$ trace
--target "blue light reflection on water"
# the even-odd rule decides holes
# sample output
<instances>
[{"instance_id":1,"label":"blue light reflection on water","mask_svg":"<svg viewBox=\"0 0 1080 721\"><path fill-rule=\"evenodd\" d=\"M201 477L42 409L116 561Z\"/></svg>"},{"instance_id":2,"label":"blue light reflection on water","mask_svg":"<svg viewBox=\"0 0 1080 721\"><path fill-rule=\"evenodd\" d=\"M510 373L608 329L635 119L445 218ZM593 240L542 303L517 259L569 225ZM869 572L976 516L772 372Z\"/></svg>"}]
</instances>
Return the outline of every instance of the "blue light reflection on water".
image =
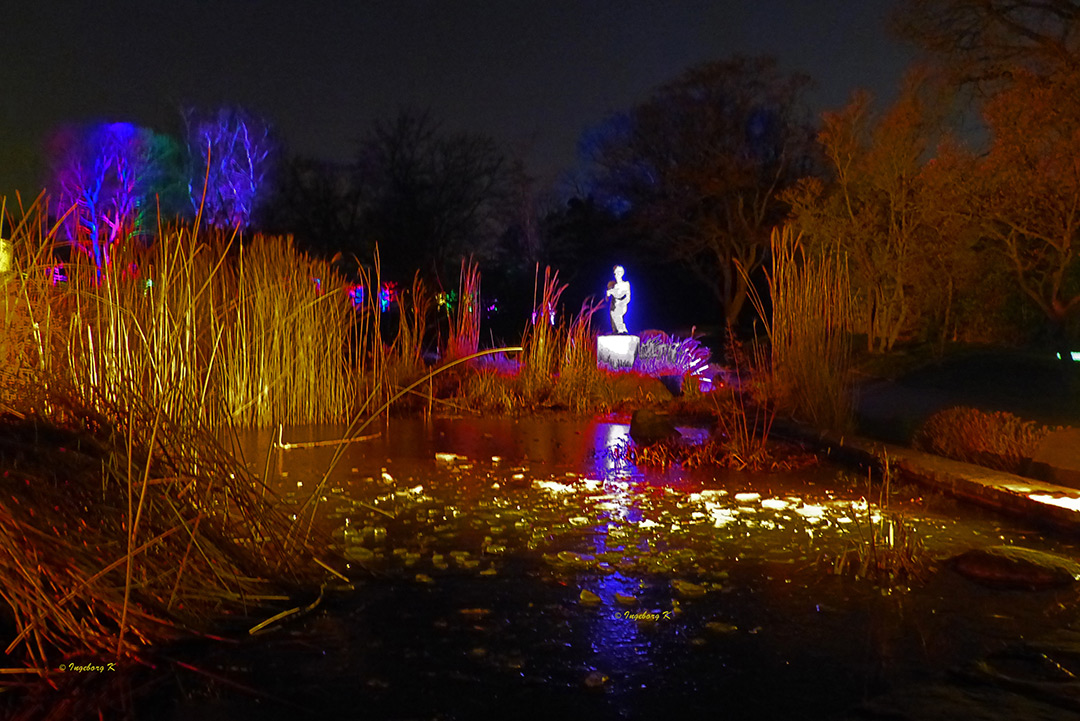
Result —
<instances>
[{"instance_id":1,"label":"blue light reflection on water","mask_svg":"<svg viewBox=\"0 0 1080 721\"><path fill-rule=\"evenodd\" d=\"M644 609L619 604L615 594L637 597L641 590L638 580L616 571L596 577L592 589L603 601L603 606L596 613L595 620L590 629L591 648L597 655L595 667L608 671L628 671L647 660L650 643L642 634L636 621L626 616ZM594 436L595 468L601 482L607 510L599 514L600 523L594 538L595 554L621 550L622 544L610 537L609 531L622 524L639 522L642 516L641 509L634 506L632 484L643 480L643 473L625 454L629 438L629 425L602 422L596 426Z\"/></svg>"},{"instance_id":2,"label":"blue light reflection on water","mask_svg":"<svg viewBox=\"0 0 1080 721\"><path fill-rule=\"evenodd\" d=\"M435 500L416 509L452 505L462 510L464 531L445 548L463 548L472 517L514 508L528 521L565 526L563 536L538 548L549 556L561 551L602 554L635 543L701 554L695 558L732 573L722 592L685 604L680 618L642 625L625 614L671 610L669 582L675 574L694 582L712 580L687 569L651 571L639 553L625 553L637 566L616 566L612 571L535 568L535 559L519 546L494 577L467 576L452 568L442 575L423 564L366 589L356 625L368 635L350 636L334 625L334 637L347 638L342 657L363 648L364 674L388 682L357 691L355 665L341 674L342 699L373 698L399 718L409 703L418 703L417 718L435 715L415 691L418 679L436 688L429 698L459 705L463 673L482 690L496 689L502 696L499 717L648 718L689 710L700 716L724 707L758 709L754 718L832 718L821 710L853 702L886 667L893 682L924 678L929 661L919 644L933 639L934 670L963 657L981 642L976 630L991 627L990 643L999 644L1002 613L1024 617L1012 599L979 612L967 610L971 595L946 578L945 594L914 592L903 599L903 611L920 624L918 640L886 647L888 665L871 651L878 627L890 622L893 597L850 595L847 587L824 582L811 572L798 577L796 562L808 567L821 549L802 539L808 522L792 506L766 514L763 505L735 502L737 492L754 491L772 499L833 507L833 522L846 513L836 505L859 499L863 485L845 491L834 470L813 469L795 477L638 468L620 452L630 429L626 424L585 421L479 418L421 424L408 418L375 442L351 445L334 481L347 493L390 492L375 480L384 465L404 487L422 484ZM701 520L702 537L664 532L703 506L682 501L706 487L733 518L720 545L712 544L709 519ZM322 470L332 447L292 451L277 469L280 484L296 486L307 466ZM1002 532L1000 519L960 526L950 517L926 530L970 543L974 532L996 543ZM583 665L612 677L602 691L582 685ZM703 626L714 617L744 630L718 636ZM647 519L666 529L654 533L618 532ZM576 602L582 587L599 595L604 604L592 608ZM489 620L460 619L461 608L490 608ZM508 670L499 660L504 653L520 654L526 665ZM460 454L468 463L441 464L431 457L440 452ZM617 604L615 593L639 598L636 608ZM415 570L434 575L435 583L415 583ZM286 440L306 440L307 428L285 434ZM699 441L692 429L680 429L685 443ZM472 654L480 645L491 651L481 658ZM255 451L260 472L266 451ZM1050 622L1039 612L1036 627ZM508 700L529 692L529 701Z\"/></svg>"}]
</instances>

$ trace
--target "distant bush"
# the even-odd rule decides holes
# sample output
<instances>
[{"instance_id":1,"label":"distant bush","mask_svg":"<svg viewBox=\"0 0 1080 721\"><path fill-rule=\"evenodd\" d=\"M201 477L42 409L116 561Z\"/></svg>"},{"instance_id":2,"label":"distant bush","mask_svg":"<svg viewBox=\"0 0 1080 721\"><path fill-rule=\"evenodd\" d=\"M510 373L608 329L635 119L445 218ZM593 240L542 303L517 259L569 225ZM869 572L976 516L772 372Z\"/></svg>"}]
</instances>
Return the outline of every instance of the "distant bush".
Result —
<instances>
[{"instance_id":1,"label":"distant bush","mask_svg":"<svg viewBox=\"0 0 1080 721\"><path fill-rule=\"evenodd\" d=\"M913 440L914 446L918 449L957 460L1014 473L1022 473L1026 462L1032 455L1037 445L1052 429L1031 421L1027 421L1007 412L988 412L968 407L955 407L939 412L928 418L916 432Z\"/></svg>"}]
</instances>

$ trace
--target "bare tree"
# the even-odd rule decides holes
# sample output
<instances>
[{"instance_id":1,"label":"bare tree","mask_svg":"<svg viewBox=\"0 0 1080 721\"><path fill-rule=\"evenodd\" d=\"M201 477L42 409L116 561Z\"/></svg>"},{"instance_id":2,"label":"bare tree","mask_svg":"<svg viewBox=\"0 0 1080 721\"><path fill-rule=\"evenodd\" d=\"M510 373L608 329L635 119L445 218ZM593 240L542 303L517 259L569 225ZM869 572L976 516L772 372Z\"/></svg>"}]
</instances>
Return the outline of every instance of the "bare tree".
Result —
<instances>
[{"instance_id":1,"label":"bare tree","mask_svg":"<svg viewBox=\"0 0 1080 721\"><path fill-rule=\"evenodd\" d=\"M482 263L496 258L501 238L514 213L513 166L489 136L449 132L427 114L404 110L390 121L377 123L362 143L356 169L364 206L363 225L369 241L378 243L383 264L391 274L408 277L418 268L443 274L455 275L462 258L471 256Z\"/></svg>"},{"instance_id":2,"label":"bare tree","mask_svg":"<svg viewBox=\"0 0 1080 721\"><path fill-rule=\"evenodd\" d=\"M189 186L189 196L193 207L211 225L224 228L247 227L268 195L279 145L268 121L239 108L223 107L210 114L189 109L184 112L191 168Z\"/></svg>"},{"instance_id":3,"label":"bare tree","mask_svg":"<svg viewBox=\"0 0 1080 721\"><path fill-rule=\"evenodd\" d=\"M144 231L148 212L155 212L156 199L161 198L164 212L175 210L174 197L180 176L179 147L174 139L128 123L119 122L86 126L69 126L56 133L50 143L51 179L49 184L55 211L61 216L67 215L63 230L70 241L90 255L100 269L108 265L112 247Z\"/></svg>"},{"instance_id":4,"label":"bare tree","mask_svg":"<svg viewBox=\"0 0 1080 721\"><path fill-rule=\"evenodd\" d=\"M735 322L747 298L746 276L737 270L740 266L750 274L759 268L768 251L770 232L788 210L780 194L810 170L813 144L811 126L801 96L809 81L805 76L782 73L773 58L738 58L696 66L660 88L647 101L624 114L618 115L583 139L583 150L596 169L596 189L608 207L629 216L648 233L659 256L678 261L708 286L723 307L726 322Z\"/></svg>"},{"instance_id":5,"label":"bare tree","mask_svg":"<svg viewBox=\"0 0 1080 721\"><path fill-rule=\"evenodd\" d=\"M897 101L883 113L874 114L869 94L858 91L848 106L836 113L826 113L819 139L833 179L827 184L818 179L805 180L787 196L803 231L829 250L839 250L850 262L854 288L860 299L858 318L867 336L868 351L890 351L897 340L920 322L927 309L921 305L931 298L942 301L933 285L951 283L948 257L953 239L941 234L944 214L939 195L924 175L928 160L943 134L944 95L928 81L924 71L910 74ZM944 301L952 302L951 292Z\"/></svg>"},{"instance_id":6,"label":"bare tree","mask_svg":"<svg viewBox=\"0 0 1080 721\"><path fill-rule=\"evenodd\" d=\"M279 175L279 184L273 202L269 206L268 224L277 231L290 233L309 248L332 255L339 251L368 259L371 249L365 242L362 224L363 205L361 192L353 165L303 158L293 158L284 164Z\"/></svg>"},{"instance_id":7,"label":"bare tree","mask_svg":"<svg viewBox=\"0 0 1080 721\"><path fill-rule=\"evenodd\" d=\"M931 52L948 67L955 80L963 84L993 82L1007 76L1018 66L1039 74L1066 68L1077 69L1080 65L1080 3L1070 0L906 0L899 9L895 23L901 34Z\"/></svg>"},{"instance_id":8,"label":"bare tree","mask_svg":"<svg viewBox=\"0 0 1080 721\"><path fill-rule=\"evenodd\" d=\"M978 201L972 210L987 234L1001 242L1021 290L1044 312L1059 342L1064 340L1067 323L1080 309L1080 99L1080 69L1045 78L1026 73L1017 73L1008 88L996 94L986 105L985 116L993 138L987 155L978 158L969 182Z\"/></svg>"}]
</instances>

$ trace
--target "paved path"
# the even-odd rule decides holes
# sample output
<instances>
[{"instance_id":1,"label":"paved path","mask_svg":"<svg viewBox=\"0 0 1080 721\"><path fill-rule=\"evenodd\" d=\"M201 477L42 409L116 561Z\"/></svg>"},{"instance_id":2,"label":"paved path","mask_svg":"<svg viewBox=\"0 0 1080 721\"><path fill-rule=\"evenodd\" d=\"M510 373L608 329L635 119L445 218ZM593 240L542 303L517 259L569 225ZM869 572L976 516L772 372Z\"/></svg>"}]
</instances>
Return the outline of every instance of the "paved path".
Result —
<instances>
[{"instance_id":1,"label":"paved path","mask_svg":"<svg viewBox=\"0 0 1080 721\"><path fill-rule=\"evenodd\" d=\"M778 433L825 447L834 455L863 463L873 463L885 455L905 475L948 494L1068 532L1080 534L1080 490L1043 482L996 470L943 458L896 444L855 436L839 436L814 431L805 427L777 423L775 429Z\"/></svg>"}]
</instances>

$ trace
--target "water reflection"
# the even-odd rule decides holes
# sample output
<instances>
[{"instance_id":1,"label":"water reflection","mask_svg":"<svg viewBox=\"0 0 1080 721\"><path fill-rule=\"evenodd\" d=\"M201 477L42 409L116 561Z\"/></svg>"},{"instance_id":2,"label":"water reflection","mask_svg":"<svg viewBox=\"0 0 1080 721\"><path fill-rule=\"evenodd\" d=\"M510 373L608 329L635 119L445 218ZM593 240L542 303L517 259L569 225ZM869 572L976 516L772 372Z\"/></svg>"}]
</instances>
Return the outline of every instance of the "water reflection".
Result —
<instances>
[{"instance_id":1,"label":"water reflection","mask_svg":"<svg viewBox=\"0 0 1080 721\"><path fill-rule=\"evenodd\" d=\"M594 669L602 671L628 671L648 653L650 643L641 634L638 622L628 616L643 611L639 603L631 601L640 595L643 584L634 577L612 568L603 568L601 574L595 578L595 587L590 589L604 601L590 629L590 645L596 655ZM610 532L625 523L639 523L642 511L634 506L631 483L642 480L643 474L625 452L630 441L630 425L614 423L598 423L594 433L595 468L603 484L603 495L598 499L597 508L601 509L593 549L597 555L610 551L621 552L625 546L611 537Z\"/></svg>"},{"instance_id":2,"label":"water reflection","mask_svg":"<svg viewBox=\"0 0 1080 721\"><path fill-rule=\"evenodd\" d=\"M758 718L787 718L808 707L807 719L858 697L875 672L868 658L890 662L890 679L908 680L974 656L987 633L1008 624L1027 633L1049 623L1042 602L980 597L946 574L935 587L918 588L901 598L825 575L817 560L848 549L876 517L865 499L867 483L827 464L793 473L739 474L716 469L658 471L634 466L621 451L629 426L588 420L477 418L392 421L382 438L349 447L326 491L325 518L345 559L376 572L372 581L358 571L362 610L325 640L326 648L366 659L341 665L341 699L382 705L372 717L438 717L434 703L459 704L462 698L505 698L497 713L456 717L520 716L610 718L612 712L642 718L683 710L700 716L720 708L759 708ZM997 518L947 506L932 509L900 498L893 500L938 557L975 545L1005 542L1040 544L1040 539ZM274 452L271 476L301 500L309 476L320 476L334 448ZM330 439L341 429L284 429L284 441ZM884 650L867 647L868 629L887 628L896 642ZM584 685L587 670L611 677L605 694ZM261 471L267 442L254 441L249 456ZM313 671L313 695L326 693L325 680ZM597 606L578 602L583 589L600 596ZM626 615L653 612L661 617L642 624ZM432 691L430 704L414 692L419 682ZM476 693L461 693L462 683L472 683Z\"/></svg>"},{"instance_id":3,"label":"water reflection","mask_svg":"<svg viewBox=\"0 0 1080 721\"><path fill-rule=\"evenodd\" d=\"M635 476L640 476L640 472L636 465L628 457L626 450L630 440L629 430L630 426L626 424L610 423L597 423L595 428L593 450L595 457L595 467L598 474L606 480L625 479Z\"/></svg>"}]
</instances>

